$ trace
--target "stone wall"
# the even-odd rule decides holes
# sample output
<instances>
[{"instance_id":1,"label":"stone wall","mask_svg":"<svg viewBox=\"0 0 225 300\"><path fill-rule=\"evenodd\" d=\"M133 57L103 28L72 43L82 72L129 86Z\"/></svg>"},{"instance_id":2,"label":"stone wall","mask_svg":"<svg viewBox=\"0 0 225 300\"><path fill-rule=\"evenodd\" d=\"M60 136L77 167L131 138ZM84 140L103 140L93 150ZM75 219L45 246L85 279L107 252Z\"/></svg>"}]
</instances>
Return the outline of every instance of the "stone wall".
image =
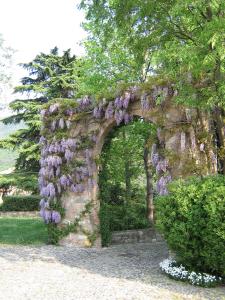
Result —
<instances>
[{"instance_id":1,"label":"stone wall","mask_svg":"<svg viewBox=\"0 0 225 300\"><path fill-rule=\"evenodd\" d=\"M39 211L13 211L9 212L0 212L0 217L40 217L40 215Z\"/></svg>"},{"instance_id":2,"label":"stone wall","mask_svg":"<svg viewBox=\"0 0 225 300\"><path fill-rule=\"evenodd\" d=\"M149 229L130 230L118 231L112 232L112 236L111 243L113 245L128 243L145 243L161 241L163 240L163 237L152 228L147 228Z\"/></svg>"},{"instance_id":3,"label":"stone wall","mask_svg":"<svg viewBox=\"0 0 225 300\"><path fill-rule=\"evenodd\" d=\"M157 134L157 150L160 154L168 163L167 170L174 180L180 177L184 178L190 175L202 175L213 174L217 172L215 158L213 151L213 138L211 132L210 119L207 113L201 115L197 109L189 109L176 105L173 100L174 92L170 89L164 86L159 88L164 94L164 100L159 104L153 103L153 92L158 89L155 87L149 92L135 91L132 95L125 91L124 99L130 95L130 102L126 109L127 114L140 117L146 121L154 124L158 127ZM71 118L71 125L67 133L70 138L82 140L85 137L90 137L95 133L95 142L92 148L88 149L89 153L81 146L76 152L76 160L82 160L95 167L91 178L92 184L89 186L89 180L84 179L84 191L75 191L68 190L64 192L61 198L61 202L65 210L65 217L60 226L72 223L84 211L87 204L91 202L91 211L83 215L79 223L78 230L76 233L71 233L60 241L63 244L72 244L78 246L86 246L90 244L90 236L92 236L92 245L100 245L99 226L99 221L98 214L100 203L98 196L99 192L98 181L98 162L105 139L112 128L116 126L116 121L114 117L105 117L93 115L93 110L87 111ZM98 105L105 115L110 104L106 105L104 101ZM43 121L49 126L47 116ZM143 105L143 99L149 106Z\"/></svg>"}]
</instances>

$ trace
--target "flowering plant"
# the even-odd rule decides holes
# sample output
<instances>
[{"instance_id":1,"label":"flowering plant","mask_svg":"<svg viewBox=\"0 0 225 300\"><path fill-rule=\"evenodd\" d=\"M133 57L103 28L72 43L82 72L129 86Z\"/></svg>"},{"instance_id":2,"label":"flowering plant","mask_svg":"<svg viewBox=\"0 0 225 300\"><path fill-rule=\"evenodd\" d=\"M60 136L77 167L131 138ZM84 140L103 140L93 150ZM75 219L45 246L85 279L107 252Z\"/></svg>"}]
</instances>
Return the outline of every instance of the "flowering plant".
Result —
<instances>
[{"instance_id":1,"label":"flowering plant","mask_svg":"<svg viewBox=\"0 0 225 300\"><path fill-rule=\"evenodd\" d=\"M212 287L222 282L222 277L217 276L208 274L207 273L203 273L192 271L187 270L182 264L179 265L175 260L169 259L164 259L159 265L162 271L168 275L170 277L176 280L187 281L191 284L194 285L206 287Z\"/></svg>"}]
</instances>

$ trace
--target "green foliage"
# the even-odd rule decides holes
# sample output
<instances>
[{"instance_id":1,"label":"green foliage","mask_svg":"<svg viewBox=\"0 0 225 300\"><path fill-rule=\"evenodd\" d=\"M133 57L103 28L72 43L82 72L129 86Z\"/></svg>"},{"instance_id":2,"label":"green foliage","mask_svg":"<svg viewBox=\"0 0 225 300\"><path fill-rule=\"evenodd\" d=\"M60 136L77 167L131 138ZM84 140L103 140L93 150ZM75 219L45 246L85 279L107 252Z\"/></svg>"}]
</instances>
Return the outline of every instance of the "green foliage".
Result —
<instances>
[{"instance_id":1,"label":"green foliage","mask_svg":"<svg viewBox=\"0 0 225 300\"><path fill-rule=\"evenodd\" d=\"M73 98L77 89L77 74L75 66L76 57L71 55L69 50L66 51L60 56L56 47L50 51L50 54L41 53L31 62L27 64L20 64L24 69L28 71L29 76L21 79L22 85L15 87L15 93L25 95L25 99L19 99L10 103L10 107L14 113L13 115L3 120L3 124L17 124L22 121L25 125L25 127L16 131L8 137L1 140L0 145L3 148L17 150L18 156L16 163L16 169L19 170L38 171L39 167L40 150L39 143L41 124L40 111L43 105L54 98Z\"/></svg>"},{"instance_id":2,"label":"green foliage","mask_svg":"<svg viewBox=\"0 0 225 300\"><path fill-rule=\"evenodd\" d=\"M106 84L111 87L113 83L132 81L144 81L155 73L174 81L179 91L177 101L194 106L204 106L225 105L225 87L224 83L225 69L225 54L224 50L225 22L224 16L225 10L225 4L224 0L169 1L161 0L157 1L153 0L146 1L138 0L102 0L98 1L80 0L80 7L86 12L86 20L84 27L89 34L86 46L92 62L90 70L94 69L100 78L107 77ZM98 80L91 85L99 85L99 90L105 87ZM92 77L92 73L86 72L88 80Z\"/></svg>"},{"instance_id":3,"label":"green foliage","mask_svg":"<svg viewBox=\"0 0 225 300\"><path fill-rule=\"evenodd\" d=\"M146 209L146 205L143 200L140 204L140 202L134 202L127 205L110 204L102 202L101 205L99 214L100 220L100 230L102 241L102 246L109 246L111 240L111 236L113 231L118 231L135 229L139 229L148 228L150 224L146 217L147 212Z\"/></svg>"},{"instance_id":4,"label":"green foliage","mask_svg":"<svg viewBox=\"0 0 225 300\"><path fill-rule=\"evenodd\" d=\"M105 247L109 246L109 245L111 241L112 231L111 226L110 226L112 221L111 218L111 214L110 205L103 202L102 201L100 208L99 214L100 222L100 230L102 246Z\"/></svg>"},{"instance_id":5,"label":"green foliage","mask_svg":"<svg viewBox=\"0 0 225 300\"><path fill-rule=\"evenodd\" d=\"M40 195L13 195L11 196L4 196L3 198L3 202L0 206L0 210L3 211L35 211L39 210Z\"/></svg>"},{"instance_id":6,"label":"green foliage","mask_svg":"<svg viewBox=\"0 0 225 300\"><path fill-rule=\"evenodd\" d=\"M156 131L153 125L138 119L125 126L121 126L115 129L108 135L103 148L100 161L101 165L101 170L99 175L100 197L101 201L100 214L100 230L102 238L102 244L106 246L110 243L111 235L111 231L145 228L150 225L147 219L146 188L146 178L144 162L144 147L150 147L149 143L153 143Z\"/></svg>"},{"instance_id":7,"label":"green foliage","mask_svg":"<svg viewBox=\"0 0 225 300\"><path fill-rule=\"evenodd\" d=\"M47 241L47 229L39 218L17 217L0 217L0 244L19 245L36 245L45 244Z\"/></svg>"},{"instance_id":8,"label":"green foliage","mask_svg":"<svg viewBox=\"0 0 225 300\"><path fill-rule=\"evenodd\" d=\"M12 173L4 175L0 175L0 189L6 191L4 192L10 191L11 188L16 188L14 187L27 191L29 191L33 193L38 193L38 189L37 178L38 174L33 172L22 173L20 172L15 172L13 173Z\"/></svg>"},{"instance_id":9,"label":"green foliage","mask_svg":"<svg viewBox=\"0 0 225 300\"><path fill-rule=\"evenodd\" d=\"M192 178L187 181L177 181L170 185L170 194L167 196L158 197L155 202L156 208L156 218L157 226L164 235L170 248L176 252L178 260L190 269L211 274L220 275L225 276L225 254L224 250L225 240L225 176L209 176L204 178Z\"/></svg>"},{"instance_id":10,"label":"green foliage","mask_svg":"<svg viewBox=\"0 0 225 300\"><path fill-rule=\"evenodd\" d=\"M113 130L108 136L105 141L101 156L101 160L100 185L101 189L99 197L108 203L122 203L126 199L129 201L131 197L136 198L140 197L144 200L145 196L146 178L144 166L144 148L148 140L154 141L156 130L153 124L145 122L140 118L125 126L121 126Z\"/></svg>"}]
</instances>

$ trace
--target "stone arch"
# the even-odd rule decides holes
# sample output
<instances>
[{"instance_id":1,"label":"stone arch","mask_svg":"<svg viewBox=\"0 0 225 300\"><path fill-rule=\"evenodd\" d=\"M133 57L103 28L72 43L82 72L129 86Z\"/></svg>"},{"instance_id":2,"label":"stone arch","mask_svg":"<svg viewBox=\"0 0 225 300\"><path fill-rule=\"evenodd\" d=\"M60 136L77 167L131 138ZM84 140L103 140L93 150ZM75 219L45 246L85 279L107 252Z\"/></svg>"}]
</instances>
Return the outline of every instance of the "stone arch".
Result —
<instances>
[{"instance_id":1,"label":"stone arch","mask_svg":"<svg viewBox=\"0 0 225 300\"><path fill-rule=\"evenodd\" d=\"M59 193L60 200L62 205L65 210L65 217L60 226L63 227L67 226L76 220L77 224L77 232L71 232L60 240L62 244L72 244L78 246L100 245L100 238L98 233L99 221L98 214L100 203L98 196L98 169L97 162L98 158L101 153L105 138L110 130L116 125L115 116L116 112L123 111L123 117L125 121L125 114L134 115L141 117L157 126L158 150L162 158L168 162L167 171L168 169L173 179L180 177L184 177L195 174L211 174L216 172L216 164L213 155L212 137L209 133L206 140L201 139L201 133L204 131L210 133L210 121L206 113L204 115L200 115L197 109L190 109L174 104L174 93L171 87L165 86L155 86L149 91L131 90L127 91L121 96L110 102L102 101L97 106L93 107L89 98L85 98L80 101L78 107L71 108L74 104L69 100L64 102L57 100L52 104L43 112L44 132L46 138L43 143L42 156L43 165L42 169L46 167L48 157L53 155L49 151L49 147L55 143L58 128L60 132L66 133L69 140L79 140L79 146L75 151L75 158L70 159L68 163L72 165L74 160L83 160L88 167L89 162L92 169L91 174L91 178L83 178L84 183L83 188L77 191L75 186L73 191L66 185L63 193ZM118 99L129 99L125 109L120 110L116 108L112 115L106 118L108 107L115 104ZM84 137L88 137L88 142L92 138L94 133L95 139L92 145L83 147L87 141ZM55 173L52 179L48 177L46 185L52 182L54 186L56 183ZM46 141L51 131L51 143ZM64 152L60 157L65 164ZM157 104L157 99L163 96L159 104ZM66 176L72 177L72 175L67 174ZM41 175L42 179L46 175Z\"/></svg>"}]
</instances>

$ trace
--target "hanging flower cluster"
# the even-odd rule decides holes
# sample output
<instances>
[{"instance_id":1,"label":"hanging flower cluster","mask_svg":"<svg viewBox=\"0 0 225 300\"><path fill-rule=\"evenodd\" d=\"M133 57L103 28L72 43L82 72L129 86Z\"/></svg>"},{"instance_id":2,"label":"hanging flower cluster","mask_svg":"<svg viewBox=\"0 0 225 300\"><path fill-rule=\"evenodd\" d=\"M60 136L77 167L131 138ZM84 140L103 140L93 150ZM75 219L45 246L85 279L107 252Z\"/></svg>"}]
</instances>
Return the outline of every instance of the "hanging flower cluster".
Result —
<instances>
[{"instance_id":1,"label":"hanging flower cluster","mask_svg":"<svg viewBox=\"0 0 225 300\"><path fill-rule=\"evenodd\" d=\"M60 223L61 219L61 216L59 212L54 210L50 210L49 204L47 200L46 202L45 199L42 199L39 204L41 209L40 210L40 215L43 219L46 224L52 223L56 224Z\"/></svg>"},{"instance_id":2,"label":"hanging flower cluster","mask_svg":"<svg viewBox=\"0 0 225 300\"><path fill-rule=\"evenodd\" d=\"M46 125L45 129L48 133L47 138L43 136L40 138L41 150L40 168L38 181L39 183L40 193L43 198L40 202L40 213L46 224L53 223L58 224L61 220L60 213L52 209L52 208L64 191L69 190L75 193L83 193L87 188L91 189L95 183L93 177L93 176L97 169L93 158L92 149L86 148L82 150L83 137L75 138L67 138L66 136L60 139L56 138L57 134L56 129L70 129L69 120L78 111L84 111L91 107L91 100L87 97L79 101L79 105L74 109L67 109L63 111L64 118L62 115L62 111L60 109L60 104L56 103L50 105L49 108L41 112ZM97 141L97 136L95 131L90 137L86 137L88 146L94 145ZM58 121L52 120L52 116L58 117L57 113L62 116ZM83 157L83 160L76 158L78 157Z\"/></svg>"},{"instance_id":3,"label":"hanging flower cluster","mask_svg":"<svg viewBox=\"0 0 225 300\"><path fill-rule=\"evenodd\" d=\"M157 153L157 148L155 143L152 147L151 159L153 167L155 167L156 171L156 173L158 176L159 177L157 181L156 188L158 194L161 195L166 195L168 194L168 190L167 187L168 183L172 181L172 178L169 171L169 165L168 160L159 155L158 151Z\"/></svg>"},{"instance_id":4,"label":"hanging flower cluster","mask_svg":"<svg viewBox=\"0 0 225 300\"><path fill-rule=\"evenodd\" d=\"M63 192L69 190L74 193L83 193L85 190L92 189L95 184L94 175L97 170L93 155L93 148L98 140L98 134L95 132L86 138L88 143L84 142L81 137L73 138L69 138L68 135L72 123L80 115L91 112L96 119L114 119L119 126L123 121L127 125L133 118L129 111L129 105L137 99L135 96L137 88L134 88L129 91L109 102L104 99L95 106L91 98L87 97L82 98L75 101L71 99L57 99L46 108L40 111L44 122L43 135L40 140L41 148L41 154L39 180L40 193L43 198L40 203L41 211L41 215L46 223L53 223L57 224L61 220L61 216L53 209L54 205L60 198ZM167 194L166 184L171 180L168 174L168 162L155 153L153 160L158 174L161 176L158 182L157 189L160 195ZM154 87L150 97L144 94L141 101L143 109L148 110L152 108L156 105L156 101L162 94L165 99L171 91L167 88L163 87Z\"/></svg>"},{"instance_id":5,"label":"hanging flower cluster","mask_svg":"<svg viewBox=\"0 0 225 300\"><path fill-rule=\"evenodd\" d=\"M155 108L157 104L161 103L166 100L167 97L173 95L173 91L172 87L164 86L153 86L150 94L144 93L141 97L141 105L143 110L150 110Z\"/></svg>"},{"instance_id":6,"label":"hanging flower cluster","mask_svg":"<svg viewBox=\"0 0 225 300\"><path fill-rule=\"evenodd\" d=\"M104 100L98 104L99 105L95 107L93 111L93 115L94 117L99 119L101 118L110 119L114 118L116 122L117 125L120 125L123 121L126 125L127 124L133 119L133 116L129 114L128 109L130 103L136 100L133 92L126 92L124 96L118 97L115 98L114 101L111 101L108 103Z\"/></svg>"}]
</instances>

